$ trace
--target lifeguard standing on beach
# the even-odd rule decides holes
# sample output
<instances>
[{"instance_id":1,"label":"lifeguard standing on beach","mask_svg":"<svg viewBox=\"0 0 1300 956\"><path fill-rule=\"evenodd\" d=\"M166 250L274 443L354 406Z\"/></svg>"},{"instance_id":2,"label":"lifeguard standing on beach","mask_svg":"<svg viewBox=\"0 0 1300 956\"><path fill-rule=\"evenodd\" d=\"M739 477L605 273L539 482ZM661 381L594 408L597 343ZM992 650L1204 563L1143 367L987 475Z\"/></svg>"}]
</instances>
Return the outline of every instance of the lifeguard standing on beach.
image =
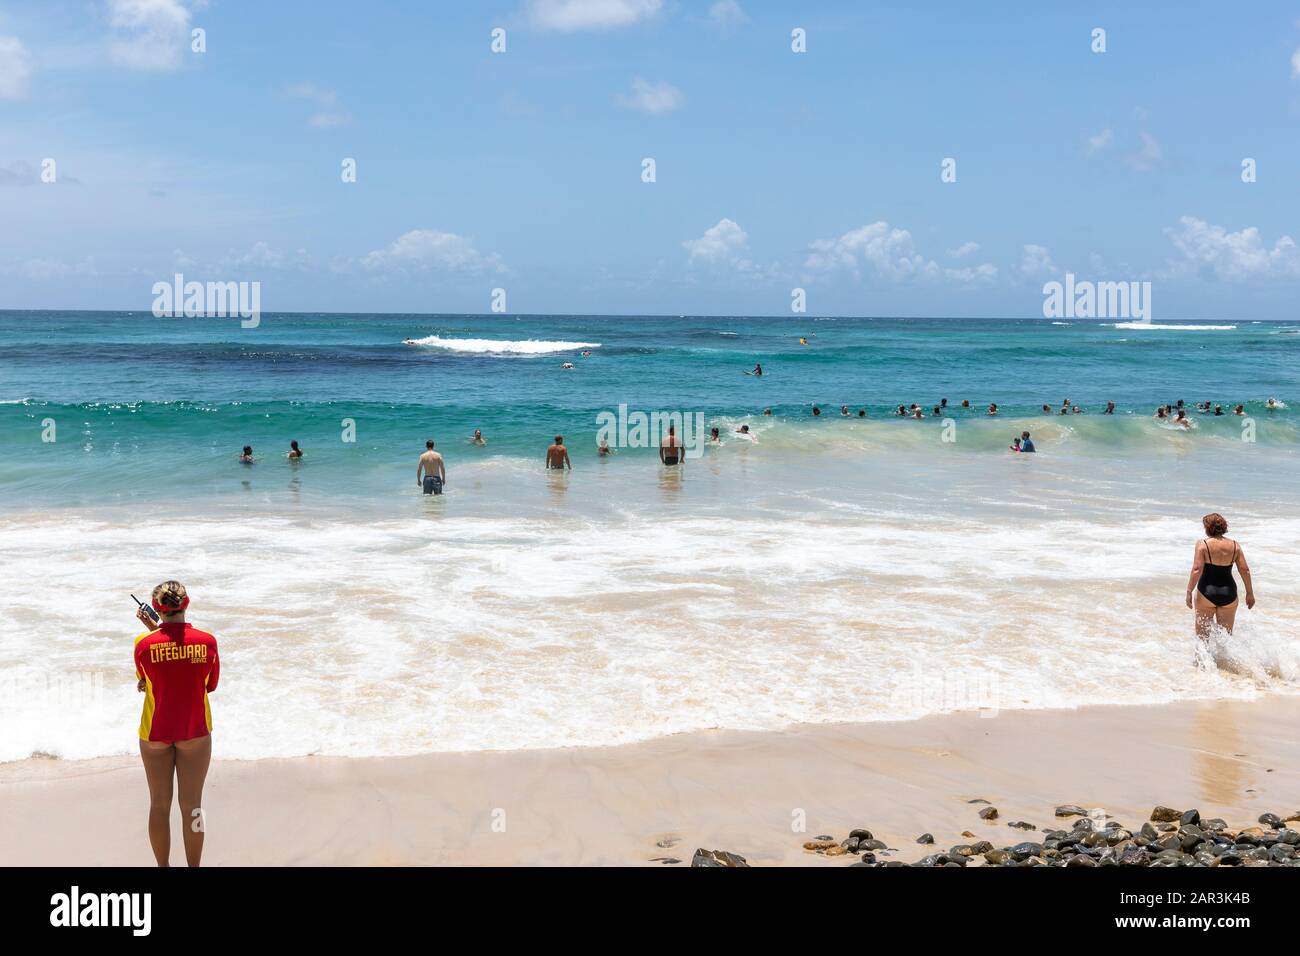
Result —
<instances>
[{"instance_id":1,"label":"lifeguard standing on beach","mask_svg":"<svg viewBox=\"0 0 1300 956\"><path fill-rule=\"evenodd\" d=\"M185 587L173 579L153 589L151 605L158 618L157 622L142 605L136 615L150 630L136 638L134 653L138 690L146 694L139 728L140 750L150 794L148 834L158 866L170 866L170 818L174 778L178 785L187 865L200 866L205 828L202 807L202 792L211 757L212 717L207 695L216 689L220 671L217 644L214 635L194 628L184 620L189 601Z\"/></svg>"}]
</instances>

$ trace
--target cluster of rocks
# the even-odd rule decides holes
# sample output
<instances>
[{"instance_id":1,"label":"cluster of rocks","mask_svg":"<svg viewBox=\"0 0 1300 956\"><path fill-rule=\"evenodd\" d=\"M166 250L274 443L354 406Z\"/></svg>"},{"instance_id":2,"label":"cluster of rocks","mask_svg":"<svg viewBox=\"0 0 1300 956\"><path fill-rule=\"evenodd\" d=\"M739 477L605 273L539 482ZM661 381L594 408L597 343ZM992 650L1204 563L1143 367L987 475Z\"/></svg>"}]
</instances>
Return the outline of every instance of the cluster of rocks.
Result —
<instances>
[{"instance_id":1,"label":"cluster of rocks","mask_svg":"<svg viewBox=\"0 0 1300 956\"><path fill-rule=\"evenodd\" d=\"M805 850L827 856L858 856L853 866L918 866L925 867L981 865L1006 866L1272 866L1300 866L1300 829L1288 825L1300 821L1300 810L1285 817L1270 812L1260 815L1258 825L1234 830L1222 819L1202 819L1198 809L1180 811L1157 805L1148 821L1134 832L1099 811L1093 813L1072 804L1055 808L1057 818L1076 817L1070 829L1044 829L1041 841L1026 841L997 848L986 839L955 845L946 851L932 853L913 863L881 858L896 852L865 829L855 829L842 841L825 834L803 844ZM986 806L979 813L980 818L989 822L998 818L997 808ZM1009 822L1009 828L1037 831L1036 825L1022 821ZM932 846L934 837L925 832L915 842ZM968 830L962 836L975 838Z\"/></svg>"}]
</instances>

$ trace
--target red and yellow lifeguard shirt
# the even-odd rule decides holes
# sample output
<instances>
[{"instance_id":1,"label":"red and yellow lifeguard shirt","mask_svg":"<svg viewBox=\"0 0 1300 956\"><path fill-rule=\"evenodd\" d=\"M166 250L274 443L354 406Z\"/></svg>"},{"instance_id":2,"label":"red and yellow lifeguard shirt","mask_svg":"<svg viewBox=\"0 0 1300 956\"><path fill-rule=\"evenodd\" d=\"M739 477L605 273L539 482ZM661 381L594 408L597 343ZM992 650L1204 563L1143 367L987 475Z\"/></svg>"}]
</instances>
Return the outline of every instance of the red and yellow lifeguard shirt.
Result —
<instances>
[{"instance_id":1,"label":"red and yellow lifeguard shirt","mask_svg":"<svg viewBox=\"0 0 1300 956\"><path fill-rule=\"evenodd\" d=\"M207 694L217 688L219 667L216 638L211 634L194 628L189 624L166 623L156 630L136 637L134 652L137 676L146 680L145 698L139 732L140 740L171 742L207 736L212 730L212 720Z\"/></svg>"}]
</instances>

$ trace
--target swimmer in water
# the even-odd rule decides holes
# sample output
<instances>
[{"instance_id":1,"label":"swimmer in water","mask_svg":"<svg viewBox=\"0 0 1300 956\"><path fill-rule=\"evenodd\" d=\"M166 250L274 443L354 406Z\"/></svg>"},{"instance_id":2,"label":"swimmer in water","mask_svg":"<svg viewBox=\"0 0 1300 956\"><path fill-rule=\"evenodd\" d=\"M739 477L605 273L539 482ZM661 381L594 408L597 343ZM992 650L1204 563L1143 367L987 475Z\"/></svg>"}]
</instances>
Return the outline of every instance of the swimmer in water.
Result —
<instances>
[{"instance_id":1,"label":"swimmer in water","mask_svg":"<svg viewBox=\"0 0 1300 956\"><path fill-rule=\"evenodd\" d=\"M736 431L737 434L749 435L749 427L746 423L737 428Z\"/></svg>"},{"instance_id":2,"label":"swimmer in water","mask_svg":"<svg viewBox=\"0 0 1300 956\"><path fill-rule=\"evenodd\" d=\"M602 458L607 457L612 453L613 449L610 447L607 439L600 439L598 446L598 456Z\"/></svg>"},{"instance_id":3,"label":"swimmer in water","mask_svg":"<svg viewBox=\"0 0 1300 956\"><path fill-rule=\"evenodd\" d=\"M668 428L668 433L661 442L660 451L661 463L666 466L676 466L682 459L681 444L675 433L675 426L671 423Z\"/></svg>"},{"instance_id":4,"label":"swimmer in water","mask_svg":"<svg viewBox=\"0 0 1300 956\"><path fill-rule=\"evenodd\" d=\"M859 409L858 413L858 417L863 418L867 417L867 413L865 409Z\"/></svg>"},{"instance_id":5,"label":"swimmer in water","mask_svg":"<svg viewBox=\"0 0 1300 956\"><path fill-rule=\"evenodd\" d=\"M1224 412L1222 406L1215 404L1213 415L1217 417L1218 416L1223 416Z\"/></svg>"},{"instance_id":6,"label":"swimmer in water","mask_svg":"<svg viewBox=\"0 0 1300 956\"><path fill-rule=\"evenodd\" d=\"M1020 451L1026 453L1036 453L1036 449L1028 431L1023 431L1021 435L1020 444Z\"/></svg>"},{"instance_id":7,"label":"swimmer in water","mask_svg":"<svg viewBox=\"0 0 1300 956\"><path fill-rule=\"evenodd\" d=\"M998 416L998 407L996 403L991 403L988 408L987 414L990 416Z\"/></svg>"},{"instance_id":8,"label":"swimmer in water","mask_svg":"<svg viewBox=\"0 0 1300 956\"><path fill-rule=\"evenodd\" d=\"M934 406L932 413L934 417L940 417L942 414L942 406Z\"/></svg>"},{"instance_id":9,"label":"swimmer in water","mask_svg":"<svg viewBox=\"0 0 1300 956\"><path fill-rule=\"evenodd\" d=\"M948 405L948 399L942 397L939 406L942 409L946 409Z\"/></svg>"},{"instance_id":10,"label":"swimmer in water","mask_svg":"<svg viewBox=\"0 0 1300 956\"><path fill-rule=\"evenodd\" d=\"M242 453L238 458L239 462L246 464L250 464L254 463L254 459L252 446L246 445L243 449Z\"/></svg>"},{"instance_id":11,"label":"swimmer in water","mask_svg":"<svg viewBox=\"0 0 1300 956\"><path fill-rule=\"evenodd\" d=\"M764 374L760 363L756 363L756 364L752 372L753 376L760 377Z\"/></svg>"},{"instance_id":12,"label":"swimmer in water","mask_svg":"<svg viewBox=\"0 0 1300 956\"><path fill-rule=\"evenodd\" d=\"M1187 418L1185 410L1179 408L1174 424L1184 428L1191 428L1191 421Z\"/></svg>"},{"instance_id":13,"label":"swimmer in water","mask_svg":"<svg viewBox=\"0 0 1300 956\"><path fill-rule=\"evenodd\" d=\"M900 404L896 410L895 415L899 417L906 417L907 412L904 406Z\"/></svg>"},{"instance_id":14,"label":"swimmer in water","mask_svg":"<svg viewBox=\"0 0 1300 956\"><path fill-rule=\"evenodd\" d=\"M300 460L304 456L297 440L291 440L290 449L286 457L290 460Z\"/></svg>"},{"instance_id":15,"label":"swimmer in water","mask_svg":"<svg viewBox=\"0 0 1300 956\"><path fill-rule=\"evenodd\" d=\"M851 413L847 405L842 405L840 410L842 417L849 417Z\"/></svg>"},{"instance_id":16,"label":"swimmer in water","mask_svg":"<svg viewBox=\"0 0 1300 956\"><path fill-rule=\"evenodd\" d=\"M773 414L771 407L764 409L763 416L772 416Z\"/></svg>"},{"instance_id":17,"label":"swimmer in water","mask_svg":"<svg viewBox=\"0 0 1300 956\"><path fill-rule=\"evenodd\" d=\"M1108 401L1107 404L1106 409L1104 413L1109 415L1114 414L1116 406L1114 401Z\"/></svg>"},{"instance_id":18,"label":"swimmer in water","mask_svg":"<svg viewBox=\"0 0 1300 956\"><path fill-rule=\"evenodd\" d=\"M566 370L572 370L575 366L570 362L564 362L561 367Z\"/></svg>"},{"instance_id":19,"label":"swimmer in water","mask_svg":"<svg viewBox=\"0 0 1300 956\"><path fill-rule=\"evenodd\" d=\"M431 439L426 441L426 451L420 456L417 467L417 485L421 485L424 495L441 495L446 478L444 461L440 453L434 450L435 443Z\"/></svg>"},{"instance_id":20,"label":"swimmer in water","mask_svg":"<svg viewBox=\"0 0 1300 956\"><path fill-rule=\"evenodd\" d=\"M820 406L814 405L812 409L812 415L815 417L820 417L821 413Z\"/></svg>"},{"instance_id":21,"label":"swimmer in water","mask_svg":"<svg viewBox=\"0 0 1300 956\"><path fill-rule=\"evenodd\" d=\"M1195 611L1195 634L1204 640L1209 637L1212 624L1217 624L1231 635L1238 606L1237 586L1231 568L1236 567L1240 573L1246 590L1246 607L1251 610L1256 604L1250 570L1239 544L1225 536L1229 526L1221 514L1212 513L1204 516L1203 525L1207 537L1198 542L1194 549L1194 557L1185 597L1186 606Z\"/></svg>"},{"instance_id":22,"label":"swimmer in water","mask_svg":"<svg viewBox=\"0 0 1300 956\"><path fill-rule=\"evenodd\" d=\"M1158 407L1155 413L1155 419L1162 420L1168 418L1167 407L1162 405Z\"/></svg>"},{"instance_id":23,"label":"swimmer in water","mask_svg":"<svg viewBox=\"0 0 1300 956\"><path fill-rule=\"evenodd\" d=\"M579 354L583 357L590 357L593 353L589 350L584 350Z\"/></svg>"},{"instance_id":24,"label":"swimmer in water","mask_svg":"<svg viewBox=\"0 0 1300 956\"><path fill-rule=\"evenodd\" d=\"M920 420L924 419L925 415L923 411L920 407L916 407L913 412L912 418L916 420Z\"/></svg>"},{"instance_id":25,"label":"swimmer in water","mask_svg":"<svg viewBox=\"0 0 1300 956\"><path fill-rule=\"evenodd\" d=\"M961 406L962 408L969 409L971 405L969 400L963 400Z\"/></svg>"},{"instance_id":26,"label":"swimmer in water","mask_svg":"<svg viewBox=\"0 0 1300 956\"><path fill-rule=\"evenodd\" d=\"M1266 405L1267 409L1271 411L1276 409L1280 406L1278 402L1275 398L1271 397L1267 400Z\"/></svg>"},{"instance_id":27,"label":"swimmer in water","mask_svg":"<svg viewBox=\"0 0 1300 956\"><path fill-rule=\"evenodd\" d=\"M470 445L485 446L487 442L483 437L480 429L475 429L473 436L469 440Z\"/></svg>"},{"instance_id":28,"label":"swimmer in water","mask_svg":"<svg viewBox=\"0 0 1300 956\"><path fill-rule=\"evenodd\" d=\"M1044 414L1051 414L1052 410L1050 405L1045 402L1042 406L1042 410Z\"/></svg>"},{"instance_id":29,"label":"swimmer in water","mask_svg":"<svg viewBox=\"0 0 1300 956\"><path fill-rule=\"evenodd\" d=\"M1244 404L1237 404L1234 409L1234 415L1239 416L1245 416Z\"/></svg>"},{"instance_id":30,"label":"swimmer in water","mask_svg":"<svg viewBox=\"0 0 1300 956\"><path fill-rule=\"evenodd\" d=\"M714 426L711 430L709 442L713 444L720 444L720 429Z\"/></svg>"},{"instance_id":31,"label":"swimmer in water","mask_svg":"<svg viewBox=\"0 0 1300 956\"><path fill-rule=\"evenodd\" d=\"M548 469L563 470L567 467L571 472L571 463L567 449L564 445L562 435L556 435L553 444L546 450L546 465Z\"/></svg>"},{"instance_id":32,"label":"swimmer in water","mask_svg":"<svg viewBox=\"0 0 1300 956\"><path fill-rule=\"evenodd\" d=\"M1079 405L1074 405L1072 408L1072 414L1081 414L1086 411Z\"/></svg>"},{"instance_id":33,"label":"swimmer in water","mask_svg":"<svg viewBox=\"0 0 1300 956\"><path fill-rule=\"evenodd\" d=\"M1021 439L1017 437L1013 439L1013 443L1009 446L1011 451L1015 453L1020 453L1022 449L1021 448Z\"/></svg>"}]
</instances>

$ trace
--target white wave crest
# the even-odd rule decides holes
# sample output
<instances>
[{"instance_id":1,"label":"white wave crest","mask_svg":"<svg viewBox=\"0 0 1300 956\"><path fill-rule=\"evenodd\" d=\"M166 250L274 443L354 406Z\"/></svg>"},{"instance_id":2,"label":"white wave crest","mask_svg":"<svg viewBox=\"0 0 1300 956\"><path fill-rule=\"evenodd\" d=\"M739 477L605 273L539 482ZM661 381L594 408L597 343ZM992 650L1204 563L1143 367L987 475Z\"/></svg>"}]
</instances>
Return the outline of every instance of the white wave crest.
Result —
<instances>
[{"instance_id":1,"label":"white wave crest","mask_svg":"<svg viewBox=\"0 0 1300 956\"><path fill-rule=\"evenodd\" d=\"M437 348L451 351L482 354L506 354L537 355L597 348L601 343L535 340L507 340L443 338L437 335L403 340L404 345Z\"/></svg>"},{"instance_id":2,"label":"white wave crest","mask_svg":"<svg viewBox=\"0 0 1300 956\"><path fill-rule=\"evenodd\" d=\"M1191 331L1228 331L1237 329L1237 325L1201 325L1179 324L1160 324L1141 322L1114 323L1114 328L1119 329L1164 330Z\"/></svg>"}]
</instances>

